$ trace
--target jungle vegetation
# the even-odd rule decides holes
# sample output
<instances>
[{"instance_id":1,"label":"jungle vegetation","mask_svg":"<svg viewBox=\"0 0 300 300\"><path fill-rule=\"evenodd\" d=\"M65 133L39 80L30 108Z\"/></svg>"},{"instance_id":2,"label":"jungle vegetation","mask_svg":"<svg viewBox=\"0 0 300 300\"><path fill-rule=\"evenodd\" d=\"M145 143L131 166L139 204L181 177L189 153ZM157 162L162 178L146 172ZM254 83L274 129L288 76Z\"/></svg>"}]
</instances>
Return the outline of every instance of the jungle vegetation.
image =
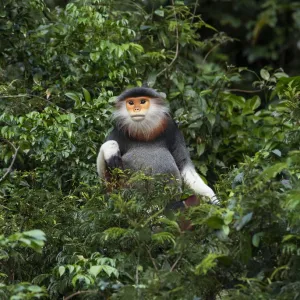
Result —
<instances>
[{"instance_id":1,"label":"jungle vegetation","mask_svg":"<svg viewBox=\"0 0 300 300\"><path fill-rule=\"evenodd\" d=\"M298 0L218 0L156 1L102 0L0 0L0 299L33 299L235 299L248 300L259 299L300 299L300 13ZM139 188L127 186L108 192L97 178L95 161L100 146L113 126L112 115L115 97L126 88L144 85L150 86L166 94L172 115L183 132L193 160L199 173L216 190L221 205L212 205L203 200L199 206L173 213L166 213L164 208L175 196L174 188L166 186L161 178L155 178L139 173L130 178L130 183L138 183ZM184 217L192 222L194 230L184 231L178 226ZM184 191L182 198L190 192Z\"/></svg>"}]
</instances>

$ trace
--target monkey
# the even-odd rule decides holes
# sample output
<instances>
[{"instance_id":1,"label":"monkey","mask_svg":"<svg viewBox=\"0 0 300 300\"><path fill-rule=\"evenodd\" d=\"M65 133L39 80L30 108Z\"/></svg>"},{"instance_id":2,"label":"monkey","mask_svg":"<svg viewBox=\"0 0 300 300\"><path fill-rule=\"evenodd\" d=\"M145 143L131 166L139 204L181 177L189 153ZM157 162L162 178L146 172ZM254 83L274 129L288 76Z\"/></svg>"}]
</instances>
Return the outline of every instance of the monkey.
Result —
<instances>
[{"instance_id":1,"label":"monkey","mask_svg":"<svg viewBox=\"0 0 300 300\"><path fill-rule=\"evenodd\" d=\"M218 200L213 190L207 185L204 182L198 174L193 164L183 136L176 123L171 116L164 96L151 88L141 87L137 87L126 90L118 96L115 104L116 108L113 115L116 125L110 134L100 148L97 159L97 171L100 179L105 179L107 171L115 168L128 169L134 171L143 171L148 174L166 174L175 178L181 186L183 182L198 195L208 197L211 203L218 203ZM183 202L175 204L176 209L190 204ZM193 197L192 199L192 205L196 205Z\"/></svg>"}]
</instances>

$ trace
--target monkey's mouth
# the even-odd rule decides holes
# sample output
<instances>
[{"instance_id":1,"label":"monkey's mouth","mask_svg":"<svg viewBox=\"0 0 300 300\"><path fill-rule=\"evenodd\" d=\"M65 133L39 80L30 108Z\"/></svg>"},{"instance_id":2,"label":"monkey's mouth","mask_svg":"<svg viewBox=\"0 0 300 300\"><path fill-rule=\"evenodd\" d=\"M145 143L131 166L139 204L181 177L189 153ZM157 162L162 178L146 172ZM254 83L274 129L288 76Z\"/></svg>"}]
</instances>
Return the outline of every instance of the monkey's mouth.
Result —
<instances>
[{"instance_id":1,"label":"monkey's mouth","mask_svg":"<svg viewBox=\"0 0 300 300\"><path fill-rule=\"evenodd\" d=\"M136 114L138 115L133 115L131 116L132 120L136 121L140 121L144 120L145 116L146 115L140 114Z\"/></svg>"}]
</instances>

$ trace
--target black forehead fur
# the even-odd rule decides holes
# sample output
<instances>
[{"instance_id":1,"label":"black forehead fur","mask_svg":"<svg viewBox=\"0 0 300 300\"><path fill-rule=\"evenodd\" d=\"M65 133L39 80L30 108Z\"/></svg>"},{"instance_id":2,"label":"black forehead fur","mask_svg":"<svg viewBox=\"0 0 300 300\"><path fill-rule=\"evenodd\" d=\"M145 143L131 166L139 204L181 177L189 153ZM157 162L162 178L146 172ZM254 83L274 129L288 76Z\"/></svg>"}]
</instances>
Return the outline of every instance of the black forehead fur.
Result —
<instances>
[{"instance_id":1,"label":"black forehead fur","mask_svg":"<svg viewBox=\"0 0 300 300\"><path fill-rule=\"evenodd\" d=\"M125 91L118 96L117 101L119 102L131 97L140 97L145 96L155 98L163 99L163 97L157 92L154 89L142 87L135 87L137 88L132 88Z\"/></svg>"}]
</instances>

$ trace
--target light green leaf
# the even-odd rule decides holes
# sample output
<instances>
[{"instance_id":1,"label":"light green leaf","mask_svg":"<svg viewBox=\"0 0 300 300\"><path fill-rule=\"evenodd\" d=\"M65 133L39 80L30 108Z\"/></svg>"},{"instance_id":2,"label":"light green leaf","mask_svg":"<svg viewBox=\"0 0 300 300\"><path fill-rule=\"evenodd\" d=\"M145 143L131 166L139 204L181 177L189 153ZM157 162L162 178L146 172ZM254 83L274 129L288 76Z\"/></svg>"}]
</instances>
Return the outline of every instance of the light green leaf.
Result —
<instances>
[{"instance_id":1,"label":"light green leaf","mask_svg":"<svg viewBox=\"0 0 300 300\"><path fill-rule=\"evenodd\" d=\"M75 288L76 284L76 283L78 280L83 281L88 285L92 282L93 282L90 277L84 275L78 274L77 275L73 277L72 282L72 283Z\"/></svg>"},{"instance_id":2,"label":"light green leaf","mask_svg":"<svg viewBox=\"0 0 300 300\"><path fill-rule=\"evenodd\" d=\"M147 82L147 83L149 87L153 87L155 84L157 76L157 73L155 72L151 72L148 77Z\"/></svg>"},{"instance_id":3,"label":"light green leaf","mask_svg":"<svg viewBox=\"0 0 300 300\"><path fill-rule=\"evenodd\" d=\"M221 229L224 224L224 223L223 219L217 216L213 216L206 219L205 223L210 227L214 229Z\"/></svg>"},{"instance_id":4,"label":"light green leaf","mask_svg":"<svg viewBox=\"0 0 300 300\"><path fill-rule=\"evenodd\" d=\"M74 270L76 268L72 265L67 265L67 267L69 270L70 275Z\"/></svg>"},{"instance_id":5,"label":"light green leaf","mask_svg":"<svg viewBox=\"0 0 300 300\"><path fill-rule=\"evenodd\" d=\"M32 237L38 240L44 241L46 240L45 233L43 231L39 230L33 230L24 232L23 231L23 235Z\"/></svg>"},{"instance_id":6,"label":"light green leaf","mask_svg":"<svg viewBox=\"0 0 300 300\"><path fill-rule=\"evenodd\" d=\"M119 276L118 270L117 269L112 267L108 265L103 265L105 266L101 266L103 267L103 272L104 270L109 277L113 274L117 277Z\"/></svg>"},{"instance_id":7,"label":"light green leaf","mask_svg":"<svg viewBox=\"0 0 300 300\"><path fill-rule=\"evenodd\" d=\"M269 180L269 179L273 178L284 169L288 166L287 165L286 162L282 162L274 165L272 165L264 170L260 176L261 179L265 181Z\"/></svg>"},{"instance_id":8,"label":"light green leaf","mask_svg":"<svg viewBox=\"0 0 300 300\"><path fill-rule=\"evenodd\" d=\"M263 232L258 232L260 233L255 233L252 238L252 242L253 246L258 247L259 247L259 244L262 236L263 238L264 234Z\"/></svg>"},{"instance_id":9,"label":"light green leaf","mask_svg":"<svg viewBox=\"0 0 300 300\"><path fill-rule=\"evenodd\" d=\"M89 269L89 273L95 277L102 271L104 271L110 278L113 273L117 278L119 275L119 273L117 269L108 265L102 265L98 266L93 266Z\"/></svg>"},{"instance_id":10,"label":"light green leaf","mask_svg":"<svg viewBox=\"0 0 300 300\"><path fill-rule=\"evenodd\" d=\"M91 96L89 92L89 91L84 88L82 88L84 96L84 99L87 100L85 101L89 103L91 100Z\"/></svg>"},{"instance_id":11,"label":"light green leaf","mask_svg":"<svg viewBox=\"0 0 300 300\"><path fill-rule=\"evenodd\" d=\"M159 232L161 233L156 233L152 235L152 240L158 244L164 244L165 242L169 242L174 244L175 246L175 239L173 234L168 232Z\"/></svg>"},{"instance_id":12,"label":"light green leaf","mask_svg":"<svg viewBox=\"0 0 300 300\"><path fill-rule=\"evenodd\" d=\"M230 230L229 226L225 225L224 226L223 224L222 229L226 236L227 235L228 236L230 232Z\"/></svg>"},{"instance_id":13,"label":"light green leaf","mask_svg":"<svg viewBox=\"0 0 300 300\"><path fill-rule=\"evenodd\" d=\"M154 11L155 14L162 17L164 16L164 10L158 9Z\"/></svg>"},{"instance_id":14,"label":"light green leaf","mask_svg":"<svg viewBox=\"0 0 300 300\"><path fill-rule=\"evenodd\" d=\"M265 80L268 81L270 79L270 75L268 71L265 69L261 69L260 72L261 77Z\"/></svg>"},{"instance_id":15,"label":"light green leaf","mask_svg":"<svg viewBox=\"0 0 300 300\"><path fill-rule=\"evenodd\" d=\"M237 230L239 231L240 230L248 223L252 220L253 214L253 212L251 212L247 214L238 220L235 225L236 229Z\"/></svg>"},{"instance_id":16,"label":"light green leaf","mask_svg":"<svg viewBox=\"0 0 300 300\"><path fill-rule=\"evenodd\" d=\"M277 149L273 149L275 150L272 150L272 154L273 153L278 156L281 157L281 151Z\"/></svg>"},{"instance_id":17,"label":"light green leaf","mask_svg":"<svg viewBox=\"0 0 300 300\"><path fill-rule=\"evenodd\" d=\"M212 127L214 126L216 120L216 116L213 114L209 114L206 116Z\"/></svg>"},{"instance_id":18,"label":"light green leaf","mask_svg":"<svg viewBox=\"0 0 300 300\"><path fill-rule=\"evenodd\" d=\"M78 94L72 92L69 92L65 93L66 96L71 99L75 101L76 105L80 105L80 98Z\"/></svg>"},{"instance_id":19,"label":"light green leaf","mask_svg":"<svg viewBox=\"0 0 300 300\"><path fill-rule=\"evenodd\" d=\"M214 268L217 264L217 259L223 256L218 254L210 253L201 261L201 263L196 266L195 270L195 274L198 275L206 275L208 271Z\"/></svg>"},{"instance_id":20,"label":"light green leaf","mask_svg":"<svg viewBox=\"0 0 300 300\"><path fill-rule=\"evenodd\" d=\"M95 277L97 277L98 274L103 270L103 266L93 266L89 269L89 273Z\"/></svg>"},{"instance_id":21,"label":"light green leaf","mask_svg":"<svg viewBox=\"0 0 300 300\"><path fill-rule=\"evenodd\" d=\"M205 144L203 143L199 144L197 144L197 155L200 156L204 153L205 149Z\"/></svg>"},{"instance_id":22,"label":"light green leaf","mask_svg":"<svg viewBox=\"0 0 300 300\"><path fill-rule=\"evenodd\" d=\"M58 270L59 272L60 278L65 272L65 267L64 266L60 266Z\"/></svg>"},{"instance_id":23,"label":"light green leaf","mask_svg":"<svg viewBox=\"0 0 300 300\"><path fill-rule=\"evenodd\" d=\"M93 52L91 53L90 54L90 58L93 62L97 62L100 58L100 52Z\"/></svg>"},{"instance_id":24,"label":"light green leaf","mask_svg":"<svg viewBox=\"0 0 300 300\"><path fill-rule=\"evenodd\" d=\"M229 209L224 217L224 223L227 225L231 223L234 215L234 211L231 211Z\"/></svg>"}]
</instances>

